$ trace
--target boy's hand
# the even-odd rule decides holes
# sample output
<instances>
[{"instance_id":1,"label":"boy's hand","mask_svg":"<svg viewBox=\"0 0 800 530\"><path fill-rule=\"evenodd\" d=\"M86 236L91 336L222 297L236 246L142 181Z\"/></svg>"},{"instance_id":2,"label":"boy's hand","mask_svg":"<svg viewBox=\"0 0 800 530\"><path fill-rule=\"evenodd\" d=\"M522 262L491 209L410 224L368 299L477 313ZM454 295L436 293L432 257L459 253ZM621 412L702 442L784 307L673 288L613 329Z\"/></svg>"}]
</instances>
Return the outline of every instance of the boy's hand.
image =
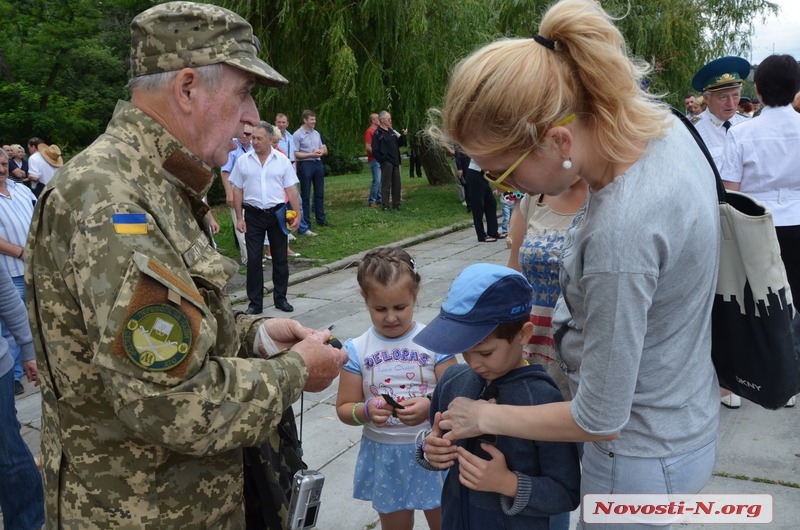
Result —
<instances>
[{"instance_id":1,"label":"boy's hand","mask_svg":"<svg viewBox=\"0 0 800 530\"><path fill-rule=\"evenodd\" d=\"M402 409L395 409L396 417L403 423L410 426L418 425L429 419L430 400L425 397L416 397L405 400L401 404L405 407Z\"/></svg>"},{"instance_id":2,"label":"boy's hand","mask_svg":"<svg viewBox=\"0 0 800 530\"><path fill-rule=\"evenodd\" d=\"M491 457L489 461L471 453L462 447L458 447L459 479L461 484L473 490L499 493L512 498L516 497L518 485L517 476L508 469L505 458L502 452L492 445L481 443L481 448Z\"/></svg>"},{"instance_id":3,"label":"boy's hand","mask_svg":"<svg viewBox=\"0 0 800 530\"><path fill-rule=\"evenodd\" d=\"M457 447L452 444L449 440L445 440L442 436L443 432L439 425L441 418L441 413L437 412L434 418L434 422L430 434L425 438L424 445L424 451L426 456L426 460L434 467L438 469L443 470L453 466L458 456Z\"/></svg>"}]
</instances>

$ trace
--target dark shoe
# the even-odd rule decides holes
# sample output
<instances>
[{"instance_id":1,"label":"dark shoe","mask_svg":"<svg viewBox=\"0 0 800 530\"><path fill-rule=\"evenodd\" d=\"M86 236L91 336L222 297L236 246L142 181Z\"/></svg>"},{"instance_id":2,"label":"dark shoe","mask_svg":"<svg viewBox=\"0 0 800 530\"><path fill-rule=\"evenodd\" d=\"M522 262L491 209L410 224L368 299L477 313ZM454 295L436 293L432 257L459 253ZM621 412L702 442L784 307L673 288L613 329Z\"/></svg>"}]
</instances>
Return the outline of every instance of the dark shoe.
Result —
<instances>
[{"instance_id":1,"label":"dark shoe","mask_svg":"<svg viewBox=\"0 0 800 530\"><path fill-rule=\"evenodd\" d=\"M382 210L385 211L391 211L391 208L388 206L382 206Z\"/></svg>"},{"instance_id":2,"label":"dark shoe","mask_svg":"<svg viewBox=\"0 0 800 530\"><path fill-rule=\"evenodd\" d=\"M401 208L401 206L400 205L396 205L395 204L394 209L399 211Z\"/></svg>"},{"instance_id":3,"label":"dark shoe","mask_svg":"<svg viewBox=\"0 0 800 530\"><path fill-rule=\"evenodd\" d=\"M248 307L248 308L245 312L245 314L251 315L255 315L263 313L261 309L257 309L253 307Z\"/></svg>"},{"instance_id":4,"label":"dark shoe","mask_svg":"<svg viewBox=\"0 0 800 530\"><path fill-rule=\"evenodd\" d=\"M317 225L320 226L332 227L333 225L330 223L326 221L322 221L324 222L317 222Z\"/></svg>"},{"instance_id":5,"label":"dark shoe","mask_svg":"<svg viewBox=\"0 0 800 530\"><path fill-rule=\"evenodd\" d=\"M15 395L19 395L24 394L25 390L21 382L17 380L14 381L15 391Z\"/></svg>"},{"instance_id":6,"label":"dark shoe","mask_svg":"<svg viewBox=\"0 0 800 530\"><path fill-rule=\"evenodd\" d=\"M292 305L290 305L287 300L282 300L280 301L276 301L275 303L275 307L280 310L286 312L293 312L294 309Z\"/></svg>"}]
</instances>

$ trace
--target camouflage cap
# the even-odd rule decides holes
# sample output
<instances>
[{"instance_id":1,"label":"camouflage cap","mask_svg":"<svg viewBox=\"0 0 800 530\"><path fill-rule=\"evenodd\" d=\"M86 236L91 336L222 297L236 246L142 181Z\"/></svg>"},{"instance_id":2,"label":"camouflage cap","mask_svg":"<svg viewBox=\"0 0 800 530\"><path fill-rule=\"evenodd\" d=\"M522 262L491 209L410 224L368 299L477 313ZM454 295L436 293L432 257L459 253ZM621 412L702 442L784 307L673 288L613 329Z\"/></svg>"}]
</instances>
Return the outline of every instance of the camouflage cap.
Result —
<instances>
[{"instance_id":1,"label":"camouflage cap","mask_svg":"<svg viewBox=\"0 0 800 530\"><path fill-rule=\"evenodd\" d=\"M173 71L188 67L196 67L221 63L228 64L254 74L259 83L272 86L279 86L289 83L285 78L257 56L260 46L253 34L252 27L244 18L229 10L214 5L182 1L177 1L157 5L137 15L131 23L131 69L133 77L149 74Z\"/></svg>"}]
</instances>

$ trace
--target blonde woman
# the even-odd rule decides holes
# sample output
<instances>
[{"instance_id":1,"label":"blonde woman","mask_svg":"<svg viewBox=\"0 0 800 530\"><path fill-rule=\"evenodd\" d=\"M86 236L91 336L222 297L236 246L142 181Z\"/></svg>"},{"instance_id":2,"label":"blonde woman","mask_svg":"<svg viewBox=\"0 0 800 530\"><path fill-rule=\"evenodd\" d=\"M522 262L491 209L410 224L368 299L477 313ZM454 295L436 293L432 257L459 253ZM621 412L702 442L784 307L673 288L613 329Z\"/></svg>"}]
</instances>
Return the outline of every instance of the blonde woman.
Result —
<instances>
[{"instance_id":1,"label":"blonde woman","mask_svg":"<svg viewBox=\"0 0 800 530\"><path fill-rule=\"evenodd\" d=\"M28 166L27 161L25 158L25 149L19 144L14 144L10 146L11 150L11 156L9 156L9 177L16 182L28 183Z\"/></svg>"},{"instance_id":2,"label":"blonde woman","mask_svg":"<svg viewBox=\"0 0 800 530\"><path fill-rule=\"evenodd\" d=\"M453 72L446 95L439 141L459 143L497 185L532 194L558 195L571 186L576 176L585 180L590 194L569 232L560 270L561 293L553 317L556 352L570 379L573 401L526 407L504 406L458 397L440 422L450 440L490 433L548 441L584 441L582 493L694 493L710 479L715 457L719 409L718 383L711 359L711 313L718 266L719 224L713 172L688 130L660 103L640 89L648 68L629 60L622 34L596 1L564 0L553 5L542 19L538 34L529 39L505 39L489 44L462 61ZM444 443L433 458L455 459L452 447Z\"/></svg>"}]
</instances>

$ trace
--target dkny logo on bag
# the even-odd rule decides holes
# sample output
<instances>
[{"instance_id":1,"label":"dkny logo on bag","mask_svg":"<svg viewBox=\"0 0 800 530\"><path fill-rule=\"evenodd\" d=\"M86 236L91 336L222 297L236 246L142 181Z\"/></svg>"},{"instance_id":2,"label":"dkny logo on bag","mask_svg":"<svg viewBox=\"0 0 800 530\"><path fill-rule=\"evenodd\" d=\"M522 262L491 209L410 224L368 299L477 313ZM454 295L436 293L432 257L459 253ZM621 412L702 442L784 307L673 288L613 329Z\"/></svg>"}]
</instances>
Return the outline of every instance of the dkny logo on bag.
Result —
<instances>
[{"instance_id":1,"label":"dkny logo on bag","mask_svg":"<svg viewBox=\"0 0 800 530\"><path fill-rule=\"evenodd\" d=\"M741 378L739 376L735 376L736 380L738 384L743 385L756 390L756 391L760 391L761 389L761 385L757 385L751 382Z\"/></svg>"}]
</instances>

